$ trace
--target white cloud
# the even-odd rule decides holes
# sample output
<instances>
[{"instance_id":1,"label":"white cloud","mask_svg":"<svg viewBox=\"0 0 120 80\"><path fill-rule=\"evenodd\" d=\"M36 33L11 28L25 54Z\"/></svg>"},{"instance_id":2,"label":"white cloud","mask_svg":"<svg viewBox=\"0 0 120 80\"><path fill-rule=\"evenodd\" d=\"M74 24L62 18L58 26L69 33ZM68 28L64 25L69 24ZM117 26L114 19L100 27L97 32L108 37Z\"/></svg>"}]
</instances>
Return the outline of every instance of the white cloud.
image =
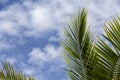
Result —
<instances>
[{"instance_id":1,"label":"white cloud","mask_svg":"<svg viewBox=\"0 0 120 80\"><path fill-rule=\"evenodd\" d=\"M17 35L18 33L16 29L15 28L15 24L13 22L5 20L6 21L1 21L0 24L2 27L0 28L0 32L3 33L11 35Z\"/></svg>"},{"instance_id":2,"label":"white cloud","mask_svg":"<svg viewBox=\"0 0 120 80\"><path fill-rule=\"evenodd\" d=\"M46 60L47 62L46 54L43 52L38 48L34 48L29 54L29 58L28 62L39 65L39 64L42 65Z\"/></svg>"},{"instance_id":3,"label":"white cloud","mask_svg":"<svg viewBox=\"0 0 120 80\"><path fill-rule=\"evenodd\" d=\"M49 38L49 41L55 42L59 42L60 40L60 38L58 37L53 37L53 36Z\"/></svg>"},{"instance_id":4,"label":"white cloud","mask_svg":"<svg viewBox=\"0 0 120 80\"><path fill-rule=\"evenodd\" d=\"M48 59L50 56L50 59L54 59L57 58L60 54L62 50L61 47L56 48L56 47L51 45L47 45L44 49L44 50L48 55Z\"/></svg>"},{"instance_id":5,"label":"white cloud","mask_svg":"<svg viewBox=\"0 0 120 80\"><path fill-rule=\"evenodd\" d=\"M61 1L54 0L50 2L47 4L46 2L44 5L40 5L40 2L24 1L23 4L16 4L12 5L9 7L8 7L4 10L0 11L0 20L2 27L0 30L5 33L9 35L15 35L13 36L18 35L16 36L21 35L20 31L24 29L26 30L23 32L22 33L24 36L30 36L28 35L33 36L38 35L45 32L45 31L56 30L62 28L60 27L66 20L69 13L70 15L73 11L73 8L71 4L70 4L66 1L63 0ZM5 24L6 23L8 24Z\"/></svg>"},{"instance_id":6,"label":"white cloud","mask_svg":"<svg viewBox=\"0 0 120 80\"><path fill-rule=\"evenodd\" d=\"M53 25L52 20L53 22L51 11L50 13L49 8L45 8L45 7L40 6L38 7L37 7L34 9L30 11L32 17L31 20L33 24L32 26L34 26L33 29L38 31L42 31L49 30L51 27L52 29L52 23Z\"/></svg>"},{"instance_id":7,"label":"white cloud","mask_svg":"<svg viewBox=\"0 0 120 80\"><path fill-rule=\"evenodd\" d=\"M28 69L30 68L25 68L24 70L23 68L23 73L25 73L27 75L31 75L35 74L35 70L32 68Z\"/></svg>"},{"instance_id":8,"label":"white cloud","mask_svg":"<svg viewBox=\"0 0 120 80\"><path fill-rule=\"evenodd\" d=\"M44 65L44 63L50 62L54 62L52 63L56 62L53 60L56 60L60 58L60 55L62 51L62 48L60 47L56 48L56 47L52 45L48 45L43 49L37 48L33 48L33 50L29 53L29 57L28 62L34 64L40 65Z\"/></svg>"},{"instance_id":9,"label":"white cloud","mask_svg":"<svg viewBox=\"0 0 120 80\"><path fill-rule=\"evenodd\" d=\"M45 70L45 74L46 73L50 75L51 72L61 71L61 67L64 67L62 66L63 64L60 54L61 56L62 50L62 48L60 47L56 47L52 45L49 45L49 44L44 48L43 49L37 48L33 48L33 50L27 55L29 56L28 63L32 65L32 66L36 66L39 67L35 69L36 73L38 73L38 74L41 78L41 75L43 79L46 80L47 80L48 77L49 77L51 76L46 77L47 76L40 71ZM50 67L47 67L48 66Z\"/></svg>"},{"instance_id":10,"label":"white cloud","mask_svg":"<svg viewBox=\"0 0 120 80\"><path fill-rule=\"evenodd\" d=\"M13 5L12 5L4 10L1 10L0 13L1 14L0 17L0 24L1 26L0 31L1 33L5 33L9 35L18 36L20 35L20 30L24 28L29 28L28 23L29 23L29 19L27 14L25 10L23 9L21 5L15 4Z\"/></svg>"},{"instance_id":11,"label":"white cloud","mask_svg":"<svg viewBox=\"0 0 120 80\"><path fill-rule=\"evenodd\" d=\"M7 59L6 57L6 61L13 65L18 61L14 58L12 58L8 57Z\"/></svg>"}]
</instances>

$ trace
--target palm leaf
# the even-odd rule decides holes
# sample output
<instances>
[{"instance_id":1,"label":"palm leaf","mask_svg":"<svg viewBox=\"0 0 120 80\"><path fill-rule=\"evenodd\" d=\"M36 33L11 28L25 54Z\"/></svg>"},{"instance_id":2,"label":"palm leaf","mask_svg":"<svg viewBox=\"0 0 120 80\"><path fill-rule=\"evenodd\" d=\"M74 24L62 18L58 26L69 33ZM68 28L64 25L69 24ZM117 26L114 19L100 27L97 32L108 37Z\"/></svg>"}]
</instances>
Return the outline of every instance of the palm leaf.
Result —
<instances>
[{"instance_id":1,"label":"palm leaf","mask_svg":"<svg viewBox=\"0 0 120 80\"><path fill-rule=\"evenodd\" d=\"M80 12L79 12L77 16L72 19L72 20L68 25L69 28L65 29L64 34L65 32L65 39L63 43L63 48L64 46L65 52L64 56L67 66L67 70L71 80L120 80L120 21L119 23L120 17L114 18L110 21L108 21L104 28L105 34L103 34L103 38L101 38L99 37L97 42L94 45L93 39L92 41L90 33L91 34L89 29L86 25L87 13L85 9L85 8ZM105 42L106 41L108 42Z\"/></svg>"},{"instance_id":2,"label":"palm leaf","mask_svg":"<svg viewBox=\"0 0 120 80\"><path fill-rule=\"evenodd\" d=\"M120 18L116 17L106 23L104 28L105 34L103 34L103 37L108 41L106 42L105 42L101 39L100 38L96 48L99 55L101 55L101 65L102 65L104 70L102 71L104 72L106 68L106 73L103 75L105 75L109 78L106 80L112 80L110 79L115 80L120 80L120 24L119 19Z\"/></svg>"},{"instance_id":3,"label":"palm leaf","mask_svg":"<svg viewBox=\"0 0 120 80\"><path fill-rule=\"evenodd\" d=\"M0 75L0 80L35 80L35 79L31 77L27 78L26 77L22 72L18 72L14 70L14 68L10 63L4 62L3 65L3 71L1 68Z\"/></svg>"},{"instance_id":4,"label":"palm leaf","mask_svg":"<svg viewBox=\"0 0 120 80\"><path fill-rule=\"evenodd\" d=\"M87 52L89 52L91 48L90 49L91 45L91 42L89 28L88 29L86 24L87 22L87 13L85 8L80 12L79 12L77 16L73 19L72 19L71 23L68 24L68 26L69 28L64 31L66 39L64 40L63 45L63 46L65 50L65 60L68 66L68 74L70 75L71 79L72 80L77 80L82 79L86 80L87 79L87 75L85 66L88 66L84 64L89 62L86 61L85 63L85 57L88 58L89 53Z\"/></svg>"}]
</instances>

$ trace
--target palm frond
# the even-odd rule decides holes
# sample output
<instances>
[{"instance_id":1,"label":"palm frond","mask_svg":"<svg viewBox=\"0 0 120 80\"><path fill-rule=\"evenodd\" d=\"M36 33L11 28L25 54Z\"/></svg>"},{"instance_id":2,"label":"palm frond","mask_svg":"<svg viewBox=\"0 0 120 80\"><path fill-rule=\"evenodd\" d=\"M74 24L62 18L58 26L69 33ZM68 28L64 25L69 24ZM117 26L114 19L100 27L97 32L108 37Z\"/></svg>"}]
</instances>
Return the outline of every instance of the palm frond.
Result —
<instances>
[{"instance_id":1,"label":"palm frond","mask_svg":"<svg viewBox=\"0 0 120 80\"><path fill-rule=\"evenodd\" d=\"M0 80L35 80L35 79L31 77L27 78L22 72L18 72L14 70L14 68L10 63L4 62L3 63L3 69L1 69L0 74Z\"/></svg>"},{"instance_id":2,"label":"palm frond","mask_svg":"<svg viewBox=\"0 0 120 80\"><path fill-rule=\"evenodd\" d=\"M87 13L85 8L80 12L79 12L77 16L73 19L72 19L71 23L68 24L69 29L65 29L65 31L64 31L66 39L64 40L63 45L63 46L65 50L65 60L69 68L68 69L68 74L70 75L71 79L72 80L81 80L79 79L85 80L87 79L86 70L85 65L86 67L84 57L88 58L88 53L90 50L91 45L90 34L89 27L88 29L86 22L87 24Z\"/></svg>"},{"instance_id":3,"label":"palm frond","mask_svg":"<svg viewBox=\"0 0 120 80\"><path fill-rule=\"evenodd\" d=\"M93 77L97 80L119 80L120 78L120 26L119 19L117 18L113 18L113 19L109 21L106 23L104 28L105 34L103 34L104 39L102 38L98 38L98 42L96 44L94 49L96 50L94 51L96 55L94 64L96 65L92 65L93 69L90 72L95 75L91 76ZM104 41L107 40L106 42Z\"/></svg>"},{"instance_id":4,"label":"palm frond","mask_svg":"<svg viewBox=\"0 0 120 80\"><path fill-rule=\"evenodd\" d=\"M107 46L101 45L101 46L105 48L104 49L100 48L103 49L99 51L103 51L105 53L106 57L104 55L104 59L105 57L110 67L109 70L110 68L109 72L110 70L109 75L109 80L112 78L114 80L119 80L120 78L120 21L119 17L116 17L111 20L106 23L108 24L105 24L104 30L106 34L104 35L103 33L104 38L108 41L109 44L108 44L104 42L104 44Z\"/></svg>"},{"instance_id":5,"label":"palm frond","mask_svg":"<svg viewBox=\"0 0 120 80\"><path fill-rule=\"evenodd\" d=\"M90 31L88 27L86 25L87 17L87 13L85 9L85 8L80 12L79 12L77 16L73 19L72 20L68 25L69 28L64 30L65 35L65 39L63 43L63 48L64 46L65 52L64 57L67 64L67 70L71 80L120 80L120 17L114 18L110 21L108 21L104 28L105 34L103 34L104 39L102 38L98 38L98 40L94 45L94 43L91 39ZM107 42L104 41L106 40Z\"/></svg>"}]
</instances>

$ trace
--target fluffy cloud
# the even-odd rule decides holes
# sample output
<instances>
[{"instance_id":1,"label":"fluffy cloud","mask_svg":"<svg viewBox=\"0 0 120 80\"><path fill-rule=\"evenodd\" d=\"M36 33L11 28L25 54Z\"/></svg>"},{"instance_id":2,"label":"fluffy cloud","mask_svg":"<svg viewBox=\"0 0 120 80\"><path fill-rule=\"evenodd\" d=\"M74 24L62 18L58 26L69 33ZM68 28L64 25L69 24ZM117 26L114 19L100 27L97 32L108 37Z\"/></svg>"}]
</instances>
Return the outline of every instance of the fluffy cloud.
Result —
<instances>
[{"instance_id":1,"label":"fluffy cloud","mask_svg":"<svg viewBox=\"0 0 120 80\"><path fill-rule=\"evenodd\" d=\"M30 68L25 68L23 71L24 73L28 75L32 75L35 74L35 70L32 68L28 69Z\"/></svg>"},{"instance_id":2,"label":"fluffy cloud","mask_svg":"<svg viewBox=\"0 0 120 80\"><path fill-rule=\"evenodd\" d=\"M1 21L0 24L2 26L4 26L0 28L0 32L3 33L11 35L17 35L18 32L17 31L15 28L15 24L13 22L5 20L6 21Z\"/></svg>"},{"instance_id":3,"label":"fluffy cloud","mask_svg":"<svg viewBox=\"0 0 120 80\"><path fill-rule=\"evenodd\" d=\"M14 58L12 58L8 57L7 59L6 57L6 61L12 64L13 65L18 61Z\"/></svg>"},{"instance_id":4,"label":"fluffy cloud","mask_svg":"<svg viewBox=\"0 0 120 80\"><path fill-rule=\"evenodd\" d=\"M34 9L30 11L32 17L31 20L33 24L34 27L32 27L36 30L43 31L48 29L49 30L51 28L53 27L51 27L53 23L52 24L53 19L52 18L52 14L49 9L50 8L47 8L40 6L38 7L37 7Z\"/></svg>"},{"instance_id":5,"label":"fluffy cloud","mask_svg":"<svg viewBox=\"0 0 120 80\"><path fill-rule=\"evenodd\" d=\"M57 49L55 46L51 45L47 45L44 49L37 48L33 48L33 50L29 53L29 57L28 62L34 64L41 65L45 66L43 65L49 62L54 63L56 59L57 61L60 57L61 52L62 54L62 48L61 47L57 47Z\"/></svg>"},{"instance_id":6,"label":"fluffy cloud","mask_svg":"<svg viewBox=\"0 0 120 80\"><path fill-rule=\"evenodd\" d=\"M47 1L43 1L43 4L41 4L41 1L34 2L26 0L21 4L15 4L8 7L4 10L0 11L0 25L2 26L0 29L1 34L2 32L11 35L21 35L21 31L24 36L31 36L36 35L36 36L41 34L42 33L46 31L54 30L58 30L62 27L59 26L63 26L65 23L67 19L68 15L72 14L73 12L77 11L78 7L82 7L85 5L87 6L89 15L88 17L88 21L90 25L97 26L99 26L95 24L102 24L104 23L106 19L108 19L110 15L112 16L116 14L114 13L119 13L119 8L118 1L108 0L106 0L103 2L99 0L91 0L93 1L85 0L81 0L77 1L77 0L74 1L70 0L71 1L63 0L59 0ZM98 15L100 16L97 16ZM95 17L96 16L98 17Z\"/></svg>"},{"instance_id":7,"label":"fluffy cloud","mask_svg":"<svg viewBox=\"0 0 120 80\"><path fill-rule=\"evenodd\" d=\"M39 64L42 65L44 61L48 60L47 59L46 56L47 55L38 48L34 48L29 54L30 57L28 62L37 64L41 63Z\"/></svg>"},{"instance_id":8,"label":"fluffy cloud","mask_svg":"<svg viewBox=\"0 0 120 80\"><path fill-rule=\"evenodd\" d=\"M31 52L27 55L29 55L28 63L35 67L36 65L37 68L35 70L37 74L38 72L38 75L43 77L43 80L46 80L50 78L51 80L52 78L53 77L47 75L51 75L51 73L56 73L56 76L60 76L61 74L61 69L59 68L63 67L63 64L60 54L62 54L62 48L60 47L56 47L53 45L47 45L46 47L42 49L38 48L33 48ZM44 72L40 72L43 71L44 70ZM49 77L44 77L47 76L48 76Z\"/></svg>"},{"instance_id":9,"label":"fluffy cloud","mask_svg":"<svg viewBox=\"0 0 120 80\"><path fill-rule=\"evenodd\" d=\"M61 27L63 23L64 25L66 18L67 20L67 15L72 13L73 12L73 8L71 4L67 3L67 1L61 0L63 1L58 1L54 0L51 2L47 2L50 4L45 3L44 5L40 5L40 2L25 1L21 4L17 4L11 5L4 10L0 11L0 24L2 27L1 29L0 27L0 32L3 33L7 33L5 34L16 36L21 35L21 31L24 36L33 36L38 35L46 31L55 30L60 29L60 25Z\"/></svg>"}]
</instances>

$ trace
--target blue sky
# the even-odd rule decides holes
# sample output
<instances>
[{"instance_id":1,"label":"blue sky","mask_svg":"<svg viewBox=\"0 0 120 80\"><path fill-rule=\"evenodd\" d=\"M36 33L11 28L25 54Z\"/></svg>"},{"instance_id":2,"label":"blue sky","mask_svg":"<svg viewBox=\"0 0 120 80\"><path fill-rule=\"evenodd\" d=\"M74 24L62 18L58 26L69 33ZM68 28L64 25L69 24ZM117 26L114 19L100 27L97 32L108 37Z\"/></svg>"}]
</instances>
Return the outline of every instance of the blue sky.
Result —
<instances>
[{"instance_id":1,"label":"blue sky","mask_svg":"<svg viewBox=\"0 0 120 80\"><path fill-rule=\"evenodd\" d=\"M79 9L85 6L87 7L88 13L88 23L92 28L92 32L96 34L96 35L103 31L102 27L106 20L107 20L116 15L120 13L120 1L118 0L103 0L105 1L97 0L0 0L0 65L3 60L5 60L9 62L14 65L16 69L23 71L26 75L35 77L38 80L68 80L68 78L65 71L62 69L65 65L61 56L63 50L59 43L63 38L62 28L63 29L66 25L67 27L67 22L77 11Z\"/></svg>"}]
</instances>

